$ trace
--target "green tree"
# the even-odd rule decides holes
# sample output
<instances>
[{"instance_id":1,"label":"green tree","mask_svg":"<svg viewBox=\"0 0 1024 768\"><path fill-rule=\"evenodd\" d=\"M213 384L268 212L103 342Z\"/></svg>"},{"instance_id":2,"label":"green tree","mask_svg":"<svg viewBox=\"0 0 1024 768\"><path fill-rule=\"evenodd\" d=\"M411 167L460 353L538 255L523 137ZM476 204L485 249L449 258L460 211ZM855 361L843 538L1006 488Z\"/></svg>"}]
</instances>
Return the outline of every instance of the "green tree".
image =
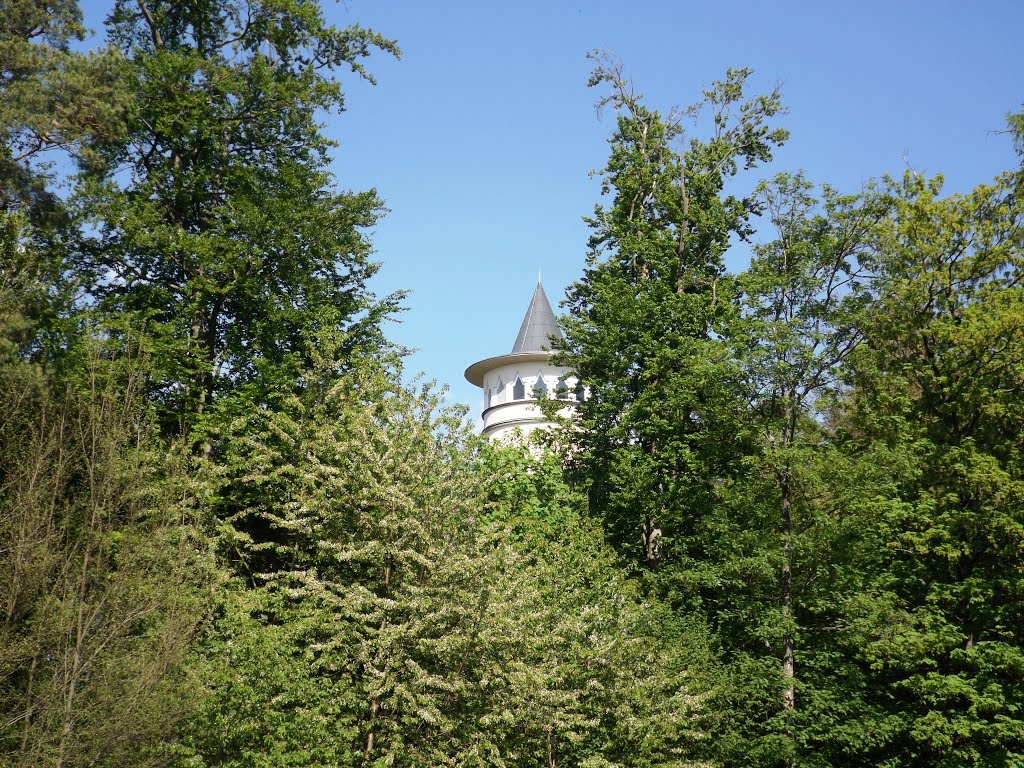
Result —
<instances>
[{"instance_id":1,"label":"green tree","mask_svg":"<svg viewBox=\"0 0 1024 768\"><path fill-rule=\"evenodd\" d=\"M138 102L124 139L93 148L112 172L85 176L79 204L99 233L82 248L82 267L90 272L95 295L105 312L126 314L145 326L152 353L151 396L163 404L165 428L191 430L215 395L246 386L256 404L271 390L299 386L313 359L345 362L383 344L378 321L394 308L395 296L378 303L364 285L376 269L365 233L382 211L375 193L335 192L325 167L331 143L322 135L318 121L322 112L342 109L343 89L331 73L344 66L369 79L360 62L375 48L398 54L394 43L357 26L340 30L326 23L318 4L293 0L198 0L186 2L118 0L109 21L110 40L123 59L123 78Z\"/></svg>"},{"instance_id":2,"label":"green tree","mask_svg":"<svg viewBox=\"0 0 1024 768\"><path fill-rule=\"evenodd\" d=\"M717 481L733 467L744 432L736 427L741 407L724 337L735 313L732 282L725 276L722 259L731 237L749 235L748 219L758 206L754 200L723 193L724 184L740 170L771 158L771 148L784 140L785 132L767 125L780 108L777 92L745 101L743 90L749 70L732 71L707 91L703 102L687 111L691 116L710 111L711 135L707 140L683 136L683 114L672 113L666 118L646 107L624 77L620 64L598 54L590 85L610 87L598 106L612 106L617 117L610 158L604 173L603 192L612 196L611 205L596 209L585 274L568 291L569 312L561 361L572 367L590 389L590 398L579 406L576 456L590 488L590 511L604 520L615 543L632 553L641 541L639 560L654 568L667 559L684 562L701 549L698 531L706 511L715 505Z\"/></svg>"},{"instance_id":3,"label":"green tree","mask_svg":"<svg viewBox=\"0 0 1024 768\"><path fill-rule=\"evenodd\" d=\"M184 658L205 608L201 590L211 568L188 501L193 495L181 467L162 450L139 394L142 376L123 361L115 366L102 342L84 340L73 376L65 380L11 374L10 365L0 368L0 494L0 581L4 584L0 622L0 763L13 766L137 766L166 764L162 746L175 735L179 721L190 705L190 690L181 673Z\"/></svg>"},{"instance_id":4,"label":"green tree","mask_svg":"<svg viewBox=\"0 0 1024 768\"><path fill-rule=\"evenodd\" d=\"M829 525L818 516L831 510L823 504L825 476L814 476L823 463L814 453L826 453L834 463L839 455L831 449L823 421L838 389L840 366L862 338L855 320L863 302L855 290L863 279L861 260L872 243L878 223L887 211L883 200L878 195L842 196L826 186L821 204L814 198L812 186L800 175L781 175L759 188L768 218L777 233L775 239L757 246L750 268L738 278L743 294L744 320L735 338L750 390L751 409L762 444L760 458L751 458L742 505L770 504L769 547L777 540L777 551L765 555L779 566L778 578L773 585L775 596L767 605L754 605L742 621L755 623L761 635L767 629L763 609L778 617L770 643L778 649L782 673L782 711L791 712L796 706L795 642L802 621L829 624L813 614L814 598L805 592L808 585L821 581L820 566L812 560L834 556L835 548L820 540L811 548L793 538L802 535L808 544ZM794 561L799 551L817 578L794 580ZM797 605L797 593L802 593L808 604ZM762 474L771 479L764 488Z\"/></svg>"},{"instance_id":5,"label":"green tree","mask_svg":"<svg viewBox=\"0 0 1024 768\"><path fill-rule=\"evenodd\" d=\"M19 207L29 207L36 215L51 214L56 201L45 188L46 167L34 162L53 150L70 150L82 157L83 142L104 140L116 135L122 130L125 117L126 99L116 74L116 56L105 50L85 54L70 50L70 42L84 40L86 36L78 3L74 1L13 0L4 5L4 23L0 28L0 130L3 134L3 147L0 151L0 209L8 213Z\"/></svg>"},{"instance_id":6,"label":"green tree","mask_svg":"<svg viewBox=\"0 0 1024 768\"><path fill-rule=\"evenodd\" d=\"M112 138L122 132L127 108L125 95L116 74L117 57L104 49L88 54L71 51L71 42L86 40L78 3L16 0L4 4L4 20L0 27L0 364L57 355L66 344L57 319L69 315L76 275L69 274L68 243L74 232L71 217L53 187L62 160L89 161L85 144Z\"/></svg>"},{"instance_id":7,"label":"green tree","mask_svg":"<svg viewBox=\"0 0 1024 768\"><path fill-rule=\"evenodd\" d=\"M408 765L487 764L492 744L467 714L470 709L483 578L475 553L474 514L481 496L478 473L473 472L460 413L438 413L438 396L427 389L412 392L394 384L392 371L363 366L336 380L323 392L287 393L271 407L244 414L226 426L225 454L215 470L219 509L238 510L223 522L221 547L240 575L225 595L224 615L203 648L200 663L210 698L193 720L181 748L199 765ZM269 664L279 671L267 676L262 669Z\"/></svg>"},{"instance_id":8,"label":"green tree","mask_svg":"<svg viewBox=\"0 0 1024 768\"><path fill-rule=\"evenodd\" d=\"M679 620L664 602L643 595L625 560L608 544L599 524L585 515L584 499L565 482L561 459L552 451L532 455L522 447L489 446L486 460L489 470L488 535L500 556L488 577L490 592L488 616L482 627L488 651L484 661L490 701L489 728L501 734L502 752L508 765L655 766L692 765L701 748L706 717L704 705L713 663L708 630L701 620Z\"/></svg>"},{"instance_id":9,"label":"green tree","mask_svg":"<svg viewBox=\"0 0 1024 768\"><path fill-rule=\"evenodd\" d=\"M1024 607L1020 566L1024 544L1020 439L1024 369L1024 297L1021 280L1024 211L1011 173L964 196L940 197L940 183L911 175L891 184L892 214L867 264L875 276L864 288L873 304L864 324L865 341L849 364L851 391L847 435L853 447L899 456L892 495L864 505L880 562L853 619L861 641L851 650L869 673L863 731L874 732L864 760L873 764L952 766L1006 766L1024 761L1022 614Z\"/></svg>"},{"instance_id":10,"label":"green tree","mask_svg":"<svg viewBox=\"0 0 1024 768\"><path fill-rule=\"evenodd\" d=\"M596 529L568 507L574 495L561 483L558 465L486 449L482 465L458 413L440 411L437 394L397 387L388 372L362 369L340 378L323 394L291 394L272 409L239 417L216 483L219 496L239 496L239 517L226 519L220 544L243 573L224 594L221 616L196 661L206 694L179 747L183 759L199 766L370 765L436 766L677 765L692 753L698 700L691 672L707 652L695 633L641 599ZM690 642L670 643L666 626ZM546 538L556 520L559 533Z\"/></svg>"},{"instance_id":11,"label":"green tree","mask_svg":"<svg viewBox=\"0 0 1024 768\"><path fill-rule=\"evenodd\" d=\"M0 624L0 763L13 766L162 765L161 745L173 736L189 696L180 676L182 660L204 608L197 588L207 570L191 510L180 502L189 496L182 466L162 450L139 390L143 378L136 353L113 363L111 357L139 344L113 345L103 339L109 334L77 313L74 298L80 276L71 271L67 245L75 238L74 220L54 188L70 159L89 166L95 159L85 146L113 139L122 131L127 108L117 71L117 57L106 50L87 54L71 51L72 42L87 39L77 3L15 0L4 5L0 36L0 377L0 579L3 585Z\"/></svg>"}]
</instances>

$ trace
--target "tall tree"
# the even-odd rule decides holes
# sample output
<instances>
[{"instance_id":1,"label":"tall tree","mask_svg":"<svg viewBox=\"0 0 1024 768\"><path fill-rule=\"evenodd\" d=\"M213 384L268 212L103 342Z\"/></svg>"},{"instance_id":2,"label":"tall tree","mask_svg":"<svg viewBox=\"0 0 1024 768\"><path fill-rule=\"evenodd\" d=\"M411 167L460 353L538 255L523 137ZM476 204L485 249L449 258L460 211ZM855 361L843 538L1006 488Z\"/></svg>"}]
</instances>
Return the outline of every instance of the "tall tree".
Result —
<instances>
[{"instance_id":1,"label":"tall tree","mask_svg":"<svg viewBox=\"0 0 1024 768\"><path fill-rule=\"evenodd\" d=\"M326 168L329 142L320 131L319 114L344 107L343 91L331 73L344 66L369 79L360 62L375 48L398 54L394 43L357 26L341 29L328 25L318 4L296 0L139 0L118 0L109 22L110 41L124 59L124 76L138 103L125 140L94 148L115 173L88 175L80 201L100 233L83 247L82 262L92 272L96 296L106 311L127 314L150 337L154 364L152 394L163 403L166 426L190 429L217 394L247 385L256 403L268 390L298 386L313 359L344 360L382 343L378 323L397 298L376 302L365 285L376 269L365 234L382 210L375 193L335 192Z\"/></svg>"},{"instance_id":2,"label":"tall tree","mask_svg":"<svg viewBox=\"0 0 1024 768\"><path fill-rule=\"evenodd\" d=\"M774 480L768 496L776 506L780 569L778 585L780 652L783 679L782 708L788 711L795 707L795 635L799 631L794 594L794 514L801 518L800 527L805 533L813 524L815 491L804 486L817 462L811 454L829 444L820 426L839 384L840 367L862 338L856 319L863 302L855 289L865 278L861 261L873 241L876 227L887 211L884 200L879 195L843 196L826 187L820 207L803 175L782 175L759 187L768 217L777 234L775 240L756 246L751 266L739 279L743 293L744 321L736 339L751 391L752 404L763 445L764 469Z\"/></svg>"},{"instance_id":3,"label":"tall tree","mask_svg":"<svg viewBox=\"0 0 1024 768\"><path fill-rule=\"evenodd\" d=\"M703 101L683 113L674 112L665 117L647 107L625 77L620 64L604 54L595 54L596 65L589 84L610 89L598 106L613 108L617 120L601 191L613 198L588 221L593 231L584 277L570 287L562 362L572 367L589 389L590 397L579 406L576 458L590 487L590 511L603 519L615 542L653 570L668 559L701 567L699 533L715 503L717 481L734 466L745 431L737 427L741 408L734 368L723 338L735 313L733 282L724 273L723 256L731 238L750 234L749 218L759 207L754 199L725 193L725 185L738 171L769 159L787 133L768 124L781 108L777 93L746 99L743 93L749 70L731 71L705 93ZM684 116L708 116L711 134L705 139L684 135Z\"/></svg>"},{"instance_id":4,"label":"tall tree","mask_svg":"<svg viewBox=\"0 0 1024 768\"><path fill-rule=\"evenodd\" d=\"M203 570L190 514L179 503L185 485L180 466L161 451L138 387L143 379L135 356L111 363L115 350L76 311L74 297L81 278L71 270L67 244L76 236L73 218L53 188L71 159L90 166L94 159L86 146L115 138L123 129L127 103L117 73L117 57L109 52L77 53L70 46L86 37L77 3L18 0L4 4L0 36L0 425L0 579L0 762L11 766L162 765L161 744L173 736L187 699L180 675L182 661L203 608L195 588Z\"/></svg>"},{"instance_id":5,"label":"tall tree","mask_svg":"<svg viewBox=\"0 0 1024 768\"><path fill-rule=\"evenodd\" d=\"M704 621L676 617L665 602L642 594L626 560L609 546L598 522L587 517L581 494L566 483L561 459L552 451L533 456L521 447L491 447L487 453L488 482L487 539L500 555L487 578L491 585L488 614L482 630L491 650L485 655L492 722L500 729L507 762L517 765L624 765L647 766L691 765L701 751L708 714L704 707L712 663L711 641Z\"/></svg>"}]
</instances>

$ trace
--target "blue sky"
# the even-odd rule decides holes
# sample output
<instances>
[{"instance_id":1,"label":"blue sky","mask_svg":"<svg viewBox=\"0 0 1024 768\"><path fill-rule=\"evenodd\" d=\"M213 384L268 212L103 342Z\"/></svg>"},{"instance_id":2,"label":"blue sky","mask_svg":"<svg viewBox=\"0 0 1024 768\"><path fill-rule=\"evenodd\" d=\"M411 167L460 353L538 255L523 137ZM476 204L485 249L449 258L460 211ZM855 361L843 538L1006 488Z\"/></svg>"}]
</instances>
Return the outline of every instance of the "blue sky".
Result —
<instances>
[{"instance_id":1,"label":"blue sky","mask_svg":"<svg viewBox=\"0 0 1024 768\"><path fill-rule=\"evenodd\" d=\"M589 172L604 166L612 118L595 116L596 93L586 87L589 50L602 47L617 54L650 106L664 110L698 100L701 90L730 67L752 67L755 91L780 85L788 113L780 121L792 134L772 165L754 171L745 184L776 172L804 169L810 179L853 192L872 177L902 173L908 162L925 175L944 173L947 192L964 191L1016 163L1009 139L1000 134L1006 114L1024 103L1024 4L1018 0L970 3L945 1L765 2L549 0L490 1L326 0L325 10L337 25L360 23L397 40L404 54L399 62L380 54L367 63L379 83L373 88L346 74L348 111L327 118L327 132L340 142L333 165L340 188L376 188L391 211L372 235L383 269L373 284L378 293L411 290L401 322L388 330L392 339L416 349L407 366L451 387L450 399L478 410L479 392L461 376L471 362L510 350L540 271L553 306L582 271L588 232L581 219L600 201L599 183ZM110 2L85 0L88 25L99 30ZM733 270L744 267L739 250L729 262Z\"/></svg>"}]
</instances>

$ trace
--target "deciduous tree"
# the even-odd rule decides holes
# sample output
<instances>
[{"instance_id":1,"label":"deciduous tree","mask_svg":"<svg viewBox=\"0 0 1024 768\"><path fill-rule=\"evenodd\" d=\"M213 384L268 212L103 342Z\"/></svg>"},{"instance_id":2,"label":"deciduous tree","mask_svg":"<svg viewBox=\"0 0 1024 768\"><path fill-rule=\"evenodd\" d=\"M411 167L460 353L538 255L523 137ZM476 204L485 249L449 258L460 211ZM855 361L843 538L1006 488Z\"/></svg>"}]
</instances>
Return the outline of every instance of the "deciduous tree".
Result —
<instances>
[{"instance_id":1,"label":"deciduous tree","mask_svg":"<svg viewBox=\"0 0 1024 768\"><path fill-rule=\"evenodd\" d=\"M95 295L106 312L127 314L145 326L154 365L151 396L163 403L167 428L190 430L217 394L245 385L256 402L269 390L299 386L313 358L344 361L382 343L378 321L393 308L396 296L378 303L365 286L376 269L365 233L381 213L380 202L372 192L337 192L326 169L328 142L319 126L322 113L343 108L342 86L332 74L342 67L369 78L360 61L374 49L398 53L393 42L357 26L339 30L326 22L318 4L291 0L198 0L186 2L118 0L109 23L110 40L125 62L121 71L138 104L124 140L95 147L111 172L87 176L79 202L99 233L82 249L82 267L91 271Z\"/></svg>"}]
</instances>

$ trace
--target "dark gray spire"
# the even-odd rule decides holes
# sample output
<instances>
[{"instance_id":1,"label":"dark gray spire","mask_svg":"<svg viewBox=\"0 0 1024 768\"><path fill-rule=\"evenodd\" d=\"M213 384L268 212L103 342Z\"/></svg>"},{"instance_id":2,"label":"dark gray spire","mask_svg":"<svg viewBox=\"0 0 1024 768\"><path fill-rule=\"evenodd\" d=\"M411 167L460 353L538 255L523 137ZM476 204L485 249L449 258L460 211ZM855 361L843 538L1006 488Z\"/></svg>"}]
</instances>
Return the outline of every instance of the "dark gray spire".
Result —
<instances>
[{"instance_id":1,"label":"dark gray spire","mask_svg":"<svg viewBox=\"0 0 1024 768\"><path fill-rule=\"evenodd\" d=\"M512 350L512 354L545 351L550 349L552 336L558 339L564 338L556 318L539 279L537 285Z\"/></svg>"}]
</instances>

